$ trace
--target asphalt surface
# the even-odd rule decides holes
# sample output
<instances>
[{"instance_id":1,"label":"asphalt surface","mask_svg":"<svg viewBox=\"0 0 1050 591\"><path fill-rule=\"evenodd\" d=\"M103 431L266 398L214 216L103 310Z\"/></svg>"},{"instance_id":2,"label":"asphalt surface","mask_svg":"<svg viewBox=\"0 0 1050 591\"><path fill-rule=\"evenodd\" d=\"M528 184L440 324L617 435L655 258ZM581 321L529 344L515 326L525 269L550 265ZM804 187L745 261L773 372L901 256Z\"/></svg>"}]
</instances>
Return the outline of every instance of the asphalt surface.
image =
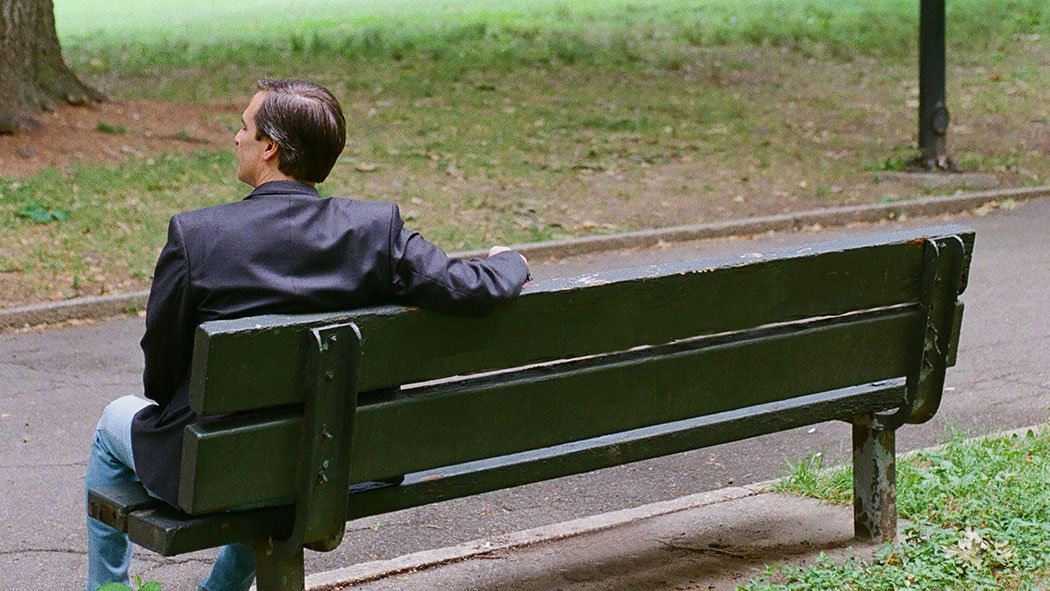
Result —
<instances>
[{"instance_id":1,"label":"asphalt surface","mask_svg":"<svg viewBox=\"0 0 1050 591\"><path fill-rule=\"evenodd\" d=\"M421 568L398 571L390 567L382 578L354 577L353 568L329 573L345 583L327 585L327 577L315 577L307 583L323 591L432 591L436 589L466 591L732 591L771 563L795 566L810 564L821 554L845 558L870 559L878 545L859 545L853 538L852 507L823 503L815 499L733 487L687 496L670 503L654 503L640 508L644 511L659 510L661 505L688 503L696 505L638 519L626 519L607 528L590 529L574 521L566 525L577 530L572 536L549 538L534 530L522 533L538 533L540 541L504 549L497 540L479 548L478 554ZM598 520L630 512L620 511L597 516Z\"/></svg>"},{"instance_id":2,"label":"asphalt surface","mask_svg":"<svg viewBox=\"0 0 1050 591\"><path fill-rule=\"evenodd\" d=\"M82 489L86 454L96 420L106 403L126 393L140 393L142 361L137 344L142 332L142 318L126 317L79 326L0 334L0 553L0 567L7 589L20 590L83 588L85 538ZM533 261L533 275L538 279L675 260L754 252L781 246L949 222L974 227L977 237L957 367L949 372L942 409L930 424L904 427L898 434L899 450L928 446L946 439L949 427L980 432L1017 428L1046 421L1050 407L1050 309L1046 298L1050 290L1050 199L979 217L962 216L824 231L695 242L580 256L558 261ZM850 440L848 424L828 423L645 462L396 513L349 523L343 545L332 553L307 553L308 574L454 544L700 492L765 480L783 473L785 463L821 450L830 462L848 459ZM189 589L210 569L210 551L165 560L140 550L131 569L145 579L160 581L166 590Z\"/></svg>"}]
</instances>

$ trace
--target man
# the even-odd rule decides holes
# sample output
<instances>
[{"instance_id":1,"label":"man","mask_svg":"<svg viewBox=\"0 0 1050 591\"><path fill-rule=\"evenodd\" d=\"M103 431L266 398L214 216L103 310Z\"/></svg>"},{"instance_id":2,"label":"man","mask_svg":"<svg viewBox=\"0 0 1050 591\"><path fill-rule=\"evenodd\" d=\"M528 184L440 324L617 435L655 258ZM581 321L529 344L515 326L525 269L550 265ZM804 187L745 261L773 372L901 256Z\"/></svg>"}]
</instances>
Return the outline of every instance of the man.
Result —
<instances>
[{"instance_id":1,"label":"man","mask_svg":"<svg viewBox=\"0 0 1050 591\"><path fill-rule=\"evenodd\" d=\"M345 121L338 102L327 89L307 80L261 80L234 139L238 163L237 178L255 188L244 200L176 215L170 220L167 243L159 256L147 308L146 329L141 344L145 356L144 389L146 400L128 395L109 404L99 422L87 469L86 489L140 479L152 495L176 506L183 429L198 418L188 407L188 385L194 328L204 321L261 314L343 310L384 302L400 302L462 314L482 315L500 302L517 295L529 275L524 257L504 247L494 246L485 260L451 259L416 233L405 230L395 204L321 197L313 186L326 178L345 145ZM131 549L125 535L89 517L89 591L109 581L126 581ZM254 577L254 559L248 547L233 544L222 549L210 576L199 586L202 591L247 590Z\"/></svg>"}]
</instances>

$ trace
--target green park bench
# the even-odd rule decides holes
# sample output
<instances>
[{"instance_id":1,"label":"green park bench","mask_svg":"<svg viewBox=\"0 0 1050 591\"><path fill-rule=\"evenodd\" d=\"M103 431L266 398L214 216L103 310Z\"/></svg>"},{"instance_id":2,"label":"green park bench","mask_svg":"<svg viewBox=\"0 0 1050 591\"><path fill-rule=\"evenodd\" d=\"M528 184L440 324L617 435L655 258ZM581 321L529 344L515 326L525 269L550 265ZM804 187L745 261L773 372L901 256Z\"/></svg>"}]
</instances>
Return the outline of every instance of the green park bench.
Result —
<instances>
[{"instance_id":1,"label":"green park bench","mask_svg":"<svg viewBox=\"0 0 1050 591\"><path fill-rule=\"evenodd\" d=\"M334 550L349 520L694 449L829 420L852 422L856 537L886 540L896 529L894 434L899 425L928 421L939 405L946 367L954 364L974 233L965 227L945 226L705 260L672 263L538 282L485 318L458 317L407 307L390 306L313 315L255 317L202 324L195 335L190 406L208 420L185 429L178 511L148 496L137 483L91 491L88 513L128 533L135 544L167 556L238 542L255 549L259 591L304 589L303 549Z\"/></svg>"}]
</instances>

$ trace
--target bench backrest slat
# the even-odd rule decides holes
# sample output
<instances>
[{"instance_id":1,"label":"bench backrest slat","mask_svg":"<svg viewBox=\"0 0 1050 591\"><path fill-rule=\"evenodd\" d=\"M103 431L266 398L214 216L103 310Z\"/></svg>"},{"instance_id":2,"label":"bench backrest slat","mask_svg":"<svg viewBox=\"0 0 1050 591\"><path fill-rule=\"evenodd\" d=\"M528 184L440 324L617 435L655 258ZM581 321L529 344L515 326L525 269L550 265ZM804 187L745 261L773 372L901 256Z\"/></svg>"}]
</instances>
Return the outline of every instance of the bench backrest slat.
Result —
<instances>
[{"instance_id":1,"label":"bench backrest slat","mask_svg":"<svg viewBox=\"0 0 1050 591\"><path fill-rule=\"evenodd\" d=\"M920 347L919 339L913 337L914 347L897 347L920 329L916 310L900 310L874 317L815 326L803 332L783 331L667 354L659 350L624 356L624 360L590 360L565 368L539 368L510 382L500 379L480 380L474 384L440 386L386 403L360 406L355 422L352 468L353 481L366 481L530 450L613 433L736 409L903 375Z\"/></svg>"},{"instance_id":2,"label":"bench backrest slat","mask_svg":"<svg viewBox=\"0 0 1050 591\"><path fill-rule=\"evenodd\" d=\"M964 228L944 227L932 234L911 232L697 262L670 264L539 283L527 289L523 296L484 319L461 318L410 308L382 307L341 314L286 317L277 316L207 323L197 331L190 403L203 416L298 403L303 400L304 366L310 328L330 323L352 321L361 329L362 345L359 390L364 391L560 359L606 353L704 335L749 329L761 325L917 302L923 253L923 236L960 234L972 241L972 233Z\"/></svg>"},{"instance_id":3,"label":"bench backrest slat","mask_svg":"<svg viewBox=\"0 0 1050 591\"><path fill-rule=\"evenodd\" d=\"M815 321L803 331L794 326L761 330L752 335L688 343L520 371L512 377L497 375L403 392L378 401L361 400L354 423L351 468L352 482L378 480L438 467L530 450L637 428L720 412L905 375L920 346L920 315L914 306L845 318ZM294 471L300 456L296 446L287 444L301 432L301 424L286 420L244 425L234 421L193 427L192 453L183 460L195 475L184 485L198 488L185 497L194 499L195 506L185 508L198 512L228 507L235 492L219 485L227 477L224 466L237 465L251 486L238 487L236 505L294 496L294 484L280 474ZM225 434L236 434L237 444L231 445ZM278 482L289 488L275 491Z\"/></svg>"}]
</instances>

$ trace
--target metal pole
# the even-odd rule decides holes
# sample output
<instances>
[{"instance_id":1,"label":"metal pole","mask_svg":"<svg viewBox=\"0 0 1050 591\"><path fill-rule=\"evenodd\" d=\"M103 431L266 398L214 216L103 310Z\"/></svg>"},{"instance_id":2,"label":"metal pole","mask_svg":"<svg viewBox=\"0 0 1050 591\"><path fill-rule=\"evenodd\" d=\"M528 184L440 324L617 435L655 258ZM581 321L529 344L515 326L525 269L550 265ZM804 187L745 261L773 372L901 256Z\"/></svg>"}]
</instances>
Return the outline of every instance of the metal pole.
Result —
<instances>
[{"instance_id":1,"label":"metal pole","mask_svg":"<svg viewBox=\"0 0 1050 591\"><path fill-rule=\"evenodd\" d=\"M855 417L853 423L854 516L855 538L864 541L886 541L894 539L896 532L896 479L895 456L895 432L891 430L880 430L873 428L870 417Z\"/></svg>"},{"instance_id":2,"label":"metal pole","mask_svg":"<svg viewBox=\"0 0 1050 591\"><path fill-rule=\"evenodd\" d=\"M272 540L255 540L252 545L254 553L256 566L256 590L261 591L305 591L304 552L303 547L291 548L282 548L279 543L275 545Z\"/></svg>"},{"instance_id":3,"label":"metal pole","mask_svg":"<svg viewBox=\"0 0 1050 591\"><path fill-rule=\"evenodd\" d=\"M955 169L954 163L947 157L946 135L950 120L946 100L945 0L921 0L919 46L919 155L912 163L912 169L950 171Z\"/></svg>"}]
</instances>

